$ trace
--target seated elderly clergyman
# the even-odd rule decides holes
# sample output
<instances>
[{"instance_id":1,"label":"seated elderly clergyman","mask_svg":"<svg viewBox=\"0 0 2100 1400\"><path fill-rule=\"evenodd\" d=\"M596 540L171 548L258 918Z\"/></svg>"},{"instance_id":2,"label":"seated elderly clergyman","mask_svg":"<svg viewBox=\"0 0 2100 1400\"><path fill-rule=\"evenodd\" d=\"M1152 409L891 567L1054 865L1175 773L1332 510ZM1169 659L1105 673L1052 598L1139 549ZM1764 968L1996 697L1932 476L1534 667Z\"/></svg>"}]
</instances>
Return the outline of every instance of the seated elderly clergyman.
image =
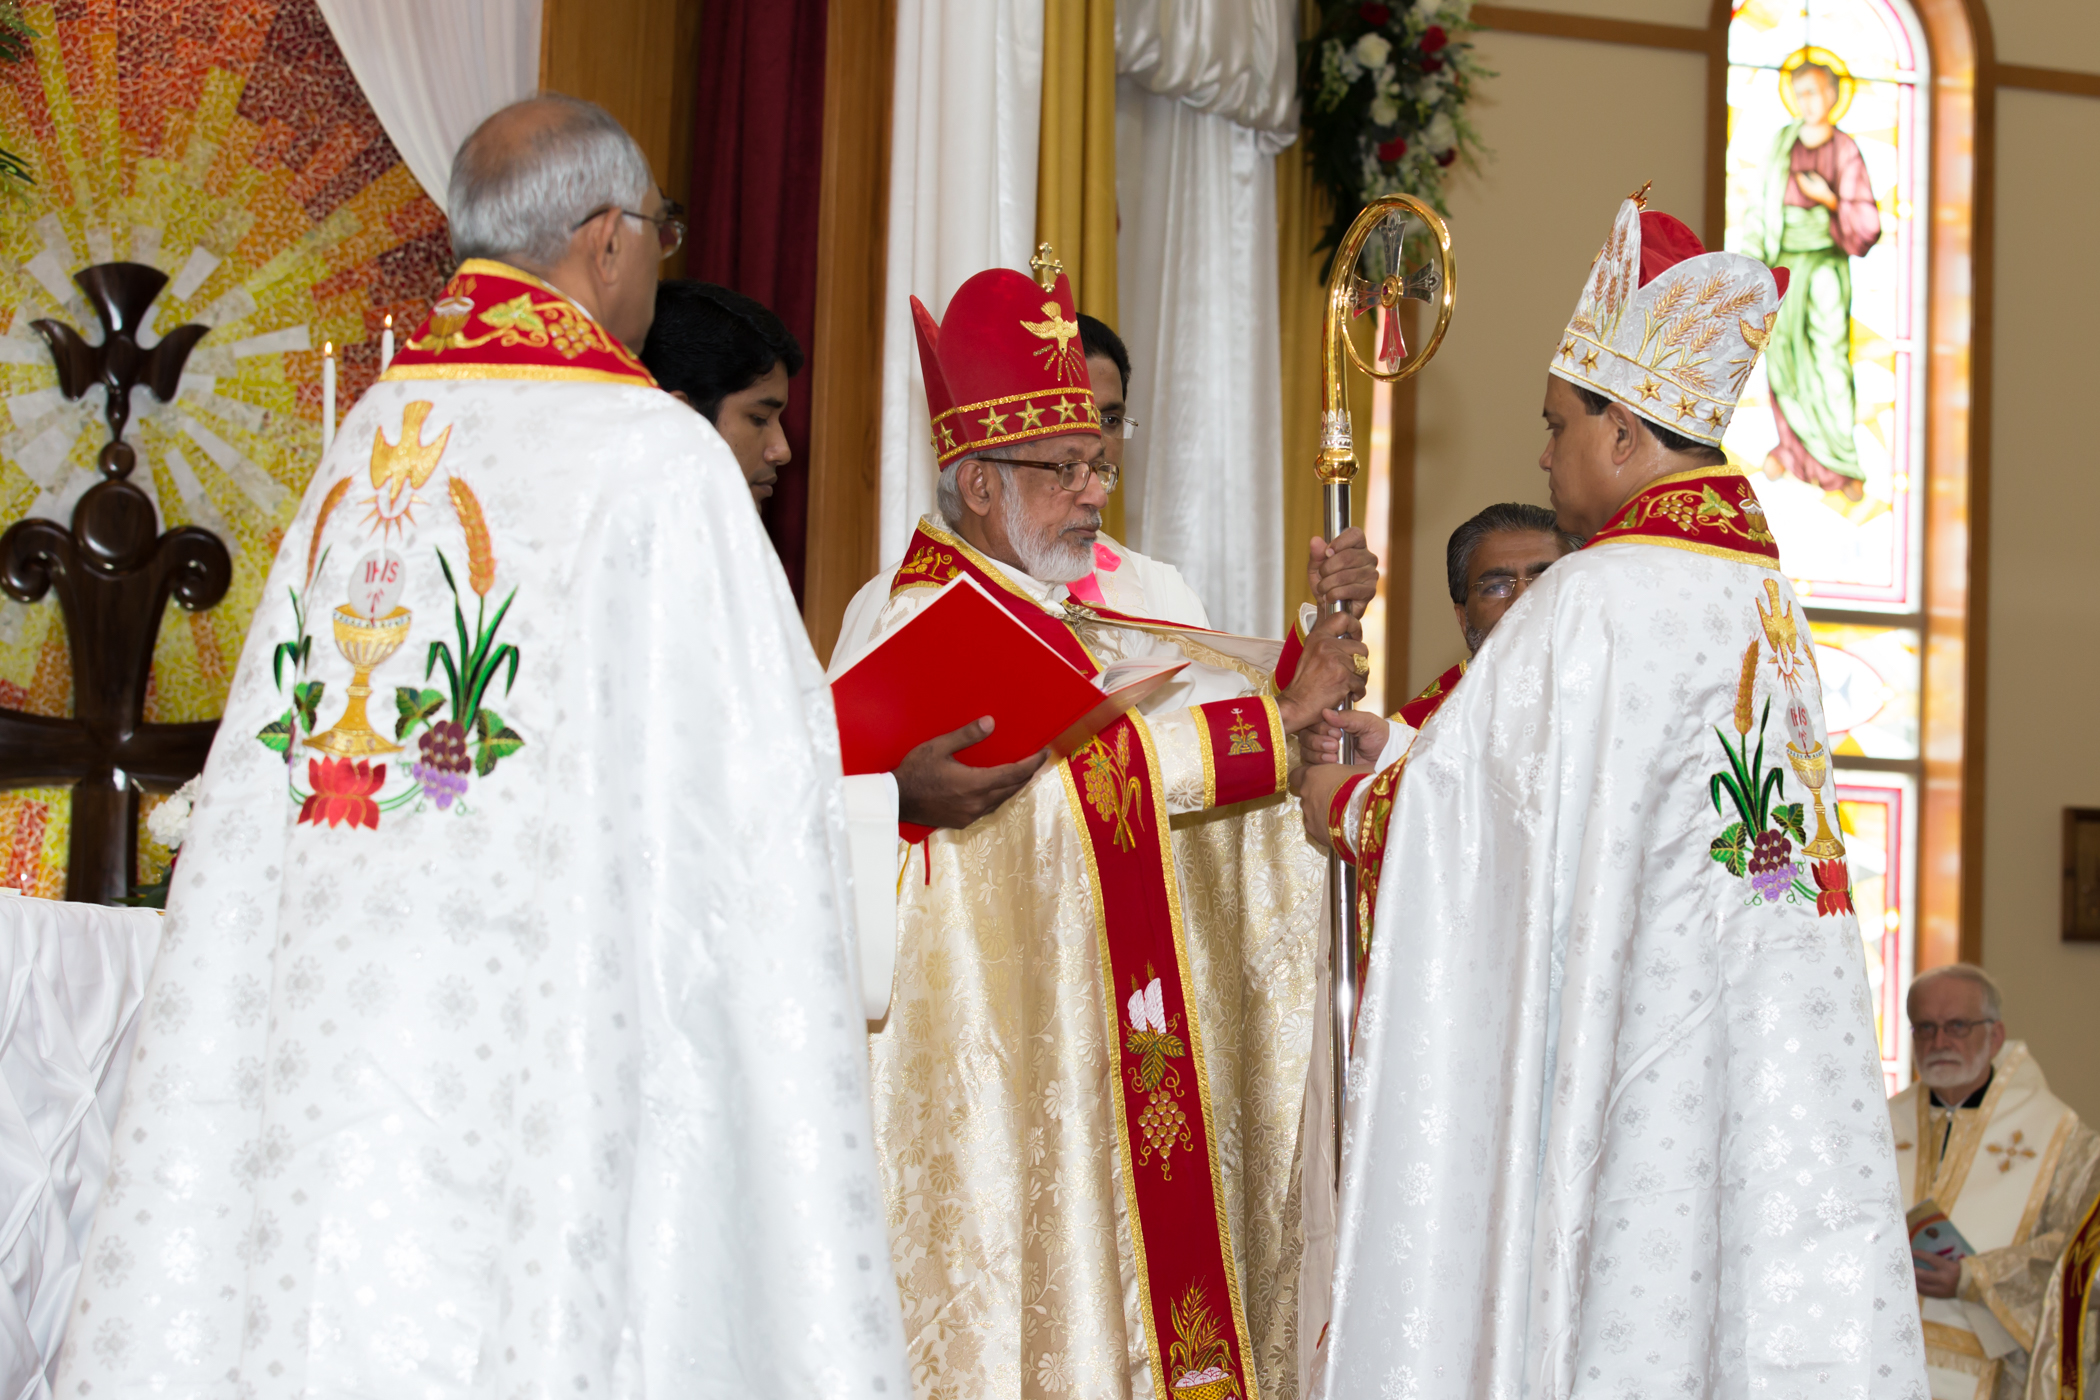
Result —
<instances>
[{"instance_id":1,"label":"seated elderly clergyman","mask_svg":"<svg viewBox=\"0 0 2100 1400\"><path fill-rule=\"evenodd\" d=\"M111 1186L88 1246L56 1387L69 1397L517 1397L906 1395L898 1307L875 1179L862 1021L843 912L851 902L835 722L820 670L730 450L635 358L652 318L658 269L682 233L632 138L595 105L546 96L497 111L455 158L447 210L458 268L430 317L346 419L285 532L201 784L117 1131Z\"/></svg>"},{"instance_id":2,"label":"seated elderly clergyman","mask_svg":"<svg viewBox=\"0 0 2100 1400\"><path fill-rule=\"evenodd\" d=\"M1907 998L1917 1081L1889 1101L1905 1207L1913 1216L1913 1260L1923 1320L1929 1375L1935 1400L2011 1400L2024 1394L2051 1270L2100 1187L2100 1136L2049 1090L2040 1068L2021 1041L2008 1041L1999 989L1987 972L1968 963L1928 970L1912 983ZM1974 1254L1935 1253L1933 1240L1915 1233L1915 1224L1935 1209L1949 1217Z\"/></svg>"}]
</instances>

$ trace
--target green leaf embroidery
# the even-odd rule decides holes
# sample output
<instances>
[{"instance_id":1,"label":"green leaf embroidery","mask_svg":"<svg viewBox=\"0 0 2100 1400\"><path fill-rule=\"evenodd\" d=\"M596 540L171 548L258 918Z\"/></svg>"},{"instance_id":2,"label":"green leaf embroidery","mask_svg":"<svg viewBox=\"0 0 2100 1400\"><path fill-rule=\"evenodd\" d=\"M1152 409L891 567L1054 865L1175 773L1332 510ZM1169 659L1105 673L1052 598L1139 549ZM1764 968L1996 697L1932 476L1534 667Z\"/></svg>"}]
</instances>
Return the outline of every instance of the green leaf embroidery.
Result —
<instances>
[{"instance_id":1,"label":"green leaf embroidery","mask_svg":"<svg viewBox=\"0 0 2100 1400\"><path fill-rule=\"evenodd\" d=\"M486 777L500 760L513 754L525 744L523 738L504 724L496 713L487 709L480 709L476 714L474 723L475 741L475 772L478 777Z\"/></svg>"},{"instance_id":2,"label":"green leaf embroidery","mask_svg":"<svg viewBox=\"0 0 2100 1400\"><path fill-rule=\"evenodd\" d=\"M1775 824L1790 836L1796 845L1806 845L1807 839L1804 823L1804 804L1798 803L1773 807L1771 816Z\"/></svg>"},{"instance_id":3,"label":"green leaf embroidery","mask_svg":"<svg viewBox=\"0 0 2100 1400\"><path fill-rule=\"evenodd\" d=\"M1749 855L1749 841L1744 824L1739 822L1731 825L1711 843L1709 850L1713 859L1723 864L1733 876L1741 878L1746 874Z\"/></svg>"},{"instance_id":4,"label":"green leaf embroidery","mask_svg":"<svg viewBox=\"0 0 2100 1400\"><path fill-rule=\"evenodd\" d=\"M419 690L414 687L396 687L396 701L398 716L395 733L396 740L403 740L418 727L428 724L435 713L445 703L442 692L432 689Z\"/></svg>"},{"instance_id":5,"label":"green leaf embroidery","mask_svg":"<svg viewBox=\"0 0 2100 1400\"><path fill-rule=\"evenodd\" d=\"M266 747L279 754L288 753L293 733L293 711L289 709L276 720L259 731L256 737Z\"/></svg>"},{"instance_id":6,"label":"green leaf embroidery","mask_svg":"<svg viewBox=\"0 0 2100 1400\"><path fill-rule=\"evenodd\" d=\"M294 707L302 731L311 734L317 730L317 710L325 691L325 682L317 680L294 685L293 694Z\"/></svg>"}]
</instances>

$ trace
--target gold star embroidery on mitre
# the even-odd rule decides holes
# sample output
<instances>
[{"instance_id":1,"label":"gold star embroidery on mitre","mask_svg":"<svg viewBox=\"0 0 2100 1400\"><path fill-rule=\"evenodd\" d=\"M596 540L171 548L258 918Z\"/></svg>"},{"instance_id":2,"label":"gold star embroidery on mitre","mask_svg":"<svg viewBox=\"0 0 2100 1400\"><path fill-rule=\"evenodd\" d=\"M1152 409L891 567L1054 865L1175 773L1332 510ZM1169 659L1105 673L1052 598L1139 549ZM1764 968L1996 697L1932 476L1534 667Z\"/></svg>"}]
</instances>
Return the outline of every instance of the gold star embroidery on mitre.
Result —
<instances>
[{"instance_id":1,"label":"gold star embroidery on mitre","mask_svg":"<svg viewBox=\"0 0 2100 1400\"><path fill-rule=\"evenodd\" d=\"M939 426L940 449L944 452L952 451L956 446L951 425L944 422Z\"/></svg>"},{"instance_id":2,"label":"gold star embroidery on mitre","mask_svg":"<svg viewBox=\"0 0 2100 1400\"><path fill-rule=\"evenodd\" d=\"M1558 356L1564 358L1568 358L1573 356L1575 349L1574 341L1570 339L1563 342L1558 352Z\"/></svg>"},{"instance_id":3,"label":"gold star embroidery on mitre","mask_svg":"<svg viewBox=\"0 0 2100 1400\"><path fill-rule=\"evenodd\" d=\"M1689 416L1693 417L1697 416L1698 405L1689 397L1681 394L1679 401L1674 407L1675 414L1681 418Z\"/></svg>"},{"instance_id":4,"label":"gold star embroidery on mitre","mask_svg":"<svg viewBox=\"0 0 2100 1400\"><path fill-rule=\"evenodd\" d=\"M1710 425L1716 429L1721 428L1724 421L1723 416L1717 407L1710 407L1707 416Z\"/></svg>"},{"instance_id":5,"label":"gold star embroidery on mitre","mask_svg":"<svg viewBox=\"0 0 2100 1400\"><path fill-rule=\"evenodd\" d=\"M1586 371L1594 371L1598 360L1598 352L1592 348L1583 357L1581 362L1582 368Z\"/></svg>"},{"instance_id":6,"label":"gold star embroidery on mitre","mask_svg":"<svg viewBox=\"0 0 2100 1400\"><path fill-rule=\"evenodd\" d=\"M994 409L990 409L985 417L977 421L987 429L988 435L1000 435L1006 433L1005 424L1007 416L999 413Z\"/></svg>"},{"instance_id":7,"label":"gold star embroidery on mitre","mask_svg":"<svg viewBox=\"0 0 2100 1400\"><path fill-rule=\"evenodd\" d=\"M1068 422L1073 420L1075 416L1074 408L1068 399L1061 397L1055 406L1059 415L1058 422Z\"/></svg>"},{"instance_id":8,"label":"gold star embroidery on mitre","mask_svg":"<svg viewBox=\"0 0 2100 1400\"><path fill-rule=\"evenodd\" d=\"M1644 402L1651 399L1659 399L1661 385L1650 376L1644 376L1643 381L1635 387L1635 391Z\"/></svg>"},{"instance_id":9,"label":"gold star embroidery on mitre","mask_svg":"<svg viewBox=\"0 0 2100 1400\"><path fill-rule=\"evenodd\" d=\"M1032 404L1028 404L1019 412L1019 425L1021 429L1038 429L1042 427L1041 415L1043 411L1042 407Z\"/></svg>"}]
</instances>

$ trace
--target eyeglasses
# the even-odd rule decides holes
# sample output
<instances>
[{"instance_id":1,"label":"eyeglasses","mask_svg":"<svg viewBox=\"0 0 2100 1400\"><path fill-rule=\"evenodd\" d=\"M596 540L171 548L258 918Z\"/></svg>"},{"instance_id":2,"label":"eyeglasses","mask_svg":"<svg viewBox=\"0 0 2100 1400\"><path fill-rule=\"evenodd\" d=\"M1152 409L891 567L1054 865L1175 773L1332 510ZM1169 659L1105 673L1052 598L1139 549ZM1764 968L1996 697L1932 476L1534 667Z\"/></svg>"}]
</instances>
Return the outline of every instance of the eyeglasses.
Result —
<instances>
[{"instance_id":1,"label":"eyeglasses","mask_svg":"<svg viewBox=\"0 0 2100 1400\"><path fill-rule=\"evenodd\" d=\"M1125 440L1133 439L1140 424L1118 412L1111 411L1100 415L1100 424L1104 436L1119 436Z\"/></svg>"},{"instance_id":2,"label":"eyeglasses","mask_svg":"<svg viewBox=\"0 0 2100 1400\"><path fill-rule=\"evenodd\" d=\"M660 260L669 259L682 245L687 229L684 206L676 201L666 200L660 213L652 216L611 204L598 207L573 226L571 232L579 230L605 213L616 209L624 215L655 225L660 249Z\"/></svg>"},{"instance_id":3,"label":"eyeglasses","mask_svg":"<svg viewBox=\"0 0 2100 1400\"><path fill-rule=\"evenodd\" d=\"M1504 574L1484 577L1473 584L1473 592L1480 597L1499 600L1517 595L1539 580L1543 571L1524 575Z\"/></svg>"},{"instance_id":4,"label":"eyeglasses","mask_svg":"<svg viewBox=\"0 0 2100 1400\"><path fill-rule=\"evenodd\" d=\"M1082 492L1097 478L1106 492L1113 493L1119 482L1120 468L1104 461L1055 463L977 455L976 460L1008 466L1027 467L1057 472L1059 486L1066 492Z\"/></svg>"},{"instance_id":5,"label":"eyeglasses","mask_svg":"<svg viewBox=\"0 0 2100 1400\"><path fill-rule=\"evenodd\" d=\"M1911 1030L1914 1042L1922 1044L1941 1038L1958 1041L1966 1041L1977 1029L1996 1023L1994 1018L1973 1020L1951 1020L1943 1022L1911 1022Z\"/></svg>"}]
</instances>

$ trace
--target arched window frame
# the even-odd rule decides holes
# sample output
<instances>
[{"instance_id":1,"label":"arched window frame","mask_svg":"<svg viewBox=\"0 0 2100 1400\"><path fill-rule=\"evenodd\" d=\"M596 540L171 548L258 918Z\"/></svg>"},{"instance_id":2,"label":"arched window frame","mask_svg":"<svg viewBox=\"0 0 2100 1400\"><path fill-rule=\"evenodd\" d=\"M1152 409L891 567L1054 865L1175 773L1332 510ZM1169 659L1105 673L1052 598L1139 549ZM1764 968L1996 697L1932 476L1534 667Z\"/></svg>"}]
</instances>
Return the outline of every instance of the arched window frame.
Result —
<instances>
[{"instance_id":1,"label":"arched window frame","mask_svg":"<svg viewBox=\"0 0 2100 1400\"><path fill-rule=\"evenodd\" d=\"M1902 972L1980 958L1983 695L1987 516L1991 190L1987 153L1992 150L1993 85L1978 79L1990 70L1989 27L1980 0L1908 0L1925 35L1929 58L1930 206L1926 220L1924 462L1920 723L1915 900L1909 921L1908 967L1890 968L1879 1010L1897 1032L1883 1041L1885 1067L1894 1074L1908 1056L1908 1032L1901 1015ZM1708 25L1706 240L1721 247L1726 227L1729 37L1733 0L1713 0Z\"/></svg>"}]
</instances>

